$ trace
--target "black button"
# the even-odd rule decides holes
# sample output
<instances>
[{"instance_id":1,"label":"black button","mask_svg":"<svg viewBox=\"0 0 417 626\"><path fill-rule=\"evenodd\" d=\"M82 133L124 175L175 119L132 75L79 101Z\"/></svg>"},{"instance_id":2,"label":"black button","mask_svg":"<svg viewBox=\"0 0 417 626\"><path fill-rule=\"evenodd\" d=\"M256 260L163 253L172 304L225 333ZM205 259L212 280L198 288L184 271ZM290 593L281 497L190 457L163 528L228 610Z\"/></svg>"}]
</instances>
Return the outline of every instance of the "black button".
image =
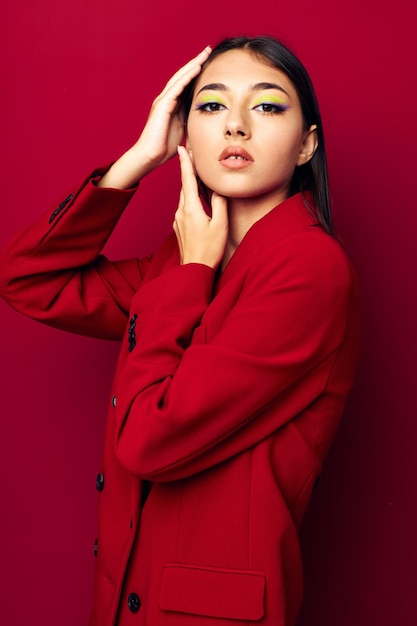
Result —
<instances>
[{"instance_id":1,"label":"black button","mask_svg":"<svg viewBox=\"0 0 417 626\"><path fill-rule=\"evenodd\" d=\"M96 487L97 491L101 492L103 490L104 486L104 475L101 473L99 473L96 478Z\"/></svg>"},{"instance_id":2,"label":"black button","mask_svg":"<svg viewBox=\"0 0 417 626\"><path fill-rule=\"evenodd\" d=\"M94 545L94 557L97 557L98 551L98 539L96 539Z\"/></svg>"},{"instance_id":3,"label":"black button","mask_svg":"<svg viewBox=\"0 0 417 626\"><path fill-rule=\"evenodd\" d=\"M116 406L117 400L117 398L115 394L112 398L111 403L112 401L112 405L115 409Z\"/></svg>"},{"instance_id":4,"label":"black button","mask_svg":"<svg viewBox=\"0 0 417 626\"><path fill-rule=\"evenodd\" d=\"M136 593L130 593L128 597L128 607L132 613L137 613L141 605L140 599Z\"/></svg>"}]
</instances>

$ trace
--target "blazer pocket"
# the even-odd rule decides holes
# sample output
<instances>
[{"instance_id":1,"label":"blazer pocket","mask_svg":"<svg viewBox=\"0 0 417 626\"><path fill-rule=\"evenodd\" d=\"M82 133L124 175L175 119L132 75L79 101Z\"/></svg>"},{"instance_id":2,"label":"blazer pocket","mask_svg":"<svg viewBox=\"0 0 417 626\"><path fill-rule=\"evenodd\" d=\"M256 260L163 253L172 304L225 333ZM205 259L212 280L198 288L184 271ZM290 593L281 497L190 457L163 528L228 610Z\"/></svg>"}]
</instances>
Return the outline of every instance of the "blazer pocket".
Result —
<instances>
[{"instance_id":1,"label":"blazer pocket","mask_svg":"<svg viewBox=\"0 0 417 626\"><path fill-rule=\"evenodd\" d=\"M159 601L159 605L162 610L220 618L251 621L259 620L264 616L265 572L253 570L236 570L220 568L204 567L174 563L164 565Z\"/></svg>"}]
</instances>

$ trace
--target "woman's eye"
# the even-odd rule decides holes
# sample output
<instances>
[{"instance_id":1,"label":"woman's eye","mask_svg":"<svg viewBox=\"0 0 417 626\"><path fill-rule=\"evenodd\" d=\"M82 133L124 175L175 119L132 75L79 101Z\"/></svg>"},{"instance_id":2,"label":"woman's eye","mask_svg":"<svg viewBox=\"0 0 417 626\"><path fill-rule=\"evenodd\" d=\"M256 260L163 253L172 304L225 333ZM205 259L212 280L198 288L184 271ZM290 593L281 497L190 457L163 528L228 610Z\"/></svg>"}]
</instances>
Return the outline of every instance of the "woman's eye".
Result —
<instances>
[{"instance_id":1,"label":"woman's eye","mask_svg":"<svg viewBox=\"0 0 417 626\"><path fill-rule=\"evenodd\" d=\"M270 114L280 113L284 112L288 107L286 105L282 104L275 104L266 102L258 105L254 107L254 111L255 110L265 113L272 113Z\"/></svg>"},{"instance_id":2,"label":"woman's eye","mask_svg":"<svg viewBox=\"0 0 417 626\"><path fill-rule=\"evenodd\" d=\"M221 103L212 101L214 102L207 102L196 106L199 111L208 112L217 112L225 108Z\"/></svg>"}]
</instances>

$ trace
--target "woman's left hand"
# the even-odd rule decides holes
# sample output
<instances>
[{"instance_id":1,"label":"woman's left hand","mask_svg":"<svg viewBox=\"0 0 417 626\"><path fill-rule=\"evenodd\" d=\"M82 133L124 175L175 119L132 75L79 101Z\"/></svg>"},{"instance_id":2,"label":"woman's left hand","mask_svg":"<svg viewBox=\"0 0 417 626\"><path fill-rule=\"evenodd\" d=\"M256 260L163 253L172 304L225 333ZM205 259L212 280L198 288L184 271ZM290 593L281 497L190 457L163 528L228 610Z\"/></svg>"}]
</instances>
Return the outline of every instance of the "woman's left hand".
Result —
<instances>
[{"instance_id":1,"label":"woman's left hand","mask_svg":"<svg viewBox=\"0 0 417 626\"><path fill-rule=\"evenodd\" d=\"M182 186L178 208L175 214L175 220L173 226L178 242L181 260L181 264L192 263L201 263L216 269L220 263L223 257L227 240L228 228L227 199L213 192L211 199L212 217L208 216L204 209L198 193L198 186L191 158L184 146L178 146L178 152L180 160Z\"/></svg>"}]
</instances>

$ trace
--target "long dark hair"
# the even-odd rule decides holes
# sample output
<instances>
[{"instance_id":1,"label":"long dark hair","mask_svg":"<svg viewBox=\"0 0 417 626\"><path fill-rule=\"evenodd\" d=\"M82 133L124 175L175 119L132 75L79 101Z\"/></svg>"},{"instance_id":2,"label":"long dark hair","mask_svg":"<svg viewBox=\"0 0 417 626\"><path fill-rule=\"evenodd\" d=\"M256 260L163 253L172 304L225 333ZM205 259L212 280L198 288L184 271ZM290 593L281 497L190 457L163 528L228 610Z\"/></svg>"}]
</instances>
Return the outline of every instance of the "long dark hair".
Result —
<instances>
[{"instance_id":1,"label":"long dark hair","mask_svg":"<svg viewBox=\"0 0 417 626\"><path fill-rule=\"evenodd\" d=\"M290 186L290 195L300 192L309 191L313 197L314 208L307 204L308 208L313 211L319 221L326 231L333 234L328 178L324 137L320 113L316 96L311 80L305 68L301 62L290 49L274 37L265 35L257 37L242 36L224 39L215 46L209 58L203 66L202 71L218 56L231 50L244 49L251 51L263 61L285 73L291 81L298 95L302 111L305 129L309 129L312 124L317 125L318 146L313 156L307 163L296 167ZM195 84L198 77L187 86L182 96L182 104L186 117L190 110Z\"/></svg>"}]
</instances>

